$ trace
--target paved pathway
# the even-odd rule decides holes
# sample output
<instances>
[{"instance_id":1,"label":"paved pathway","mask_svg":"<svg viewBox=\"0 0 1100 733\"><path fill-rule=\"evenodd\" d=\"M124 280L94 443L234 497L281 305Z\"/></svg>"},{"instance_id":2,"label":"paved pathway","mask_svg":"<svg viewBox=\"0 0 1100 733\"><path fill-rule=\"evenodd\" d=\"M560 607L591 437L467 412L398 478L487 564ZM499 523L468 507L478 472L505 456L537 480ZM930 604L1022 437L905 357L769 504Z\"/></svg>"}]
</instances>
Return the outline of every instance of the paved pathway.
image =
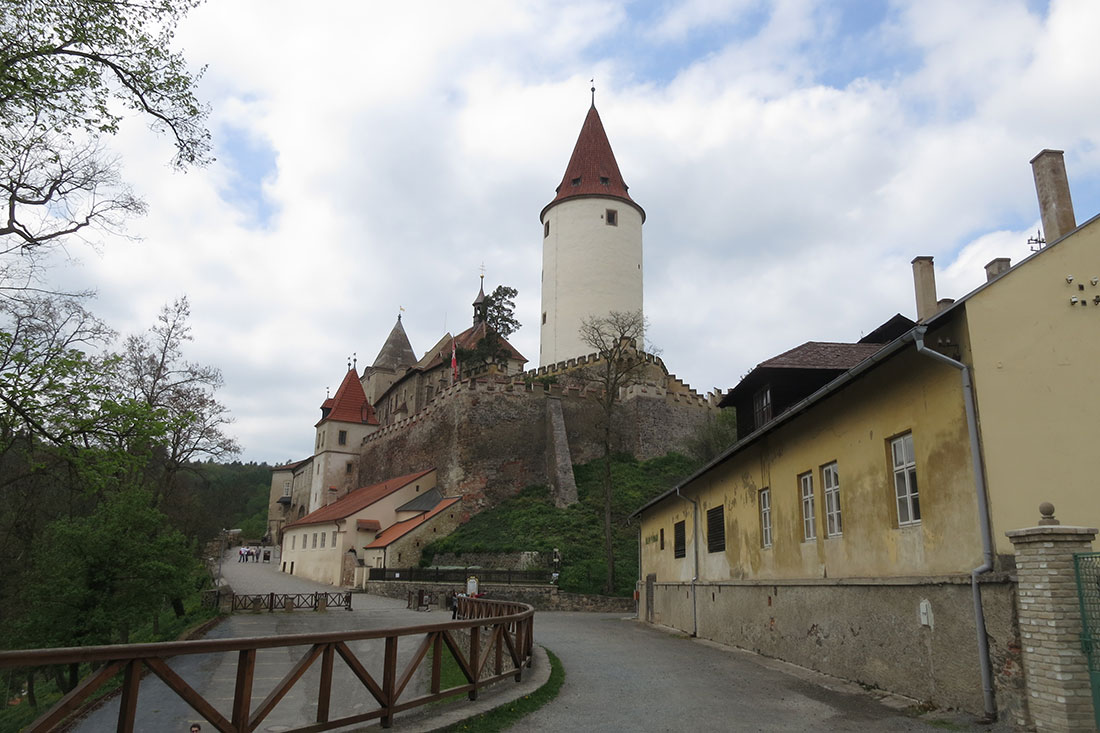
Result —
<instances>
[{"instance_id":1,"label":"paved pathway","mask_svg":"<svg viewBox=\"0 0 1100 733\"><path fill-rule=\"evenodd\" d=\"M862 692L858 687L772 660L657 630L616 614L560 613L536 613L536 642L556 653L567 671L560 696L511 730L526 731L930 731L935 729ZM354 593L352 612L336 609L321 613L307 611L235 614L213 629L208 638L275 635L421 624L445 620L444 612L422 613L406 610L404 601ZM227 555L222 574L238 593L308 593L333 587L278 572L278 563L237 563L235 555ZM231 705L236 665L235 654L180 657L171 666L226 714ZM197 715L152 675L143 680L139 700L137 733L185 731ZM315 719L318 673L315 665L258 729L274 733ZM258 653L254 703L258 703L298 657L293 650L269 650ZM506 683L474 704L464 702L448 714L460 717L500 703L499 696L527 695L539 685L546 668L528 674L522 686ZM337 673L334 680L333 715L345 715L364 706L360 684ZM73 728L79 733L96 733L116 727L117 697ZM353 646L370 671L380 680L381 642L363 642ZM405 732L433 729L435 723L421 718L398 718L393 729ZM398 645L403 655L410 653L412 644Z\"/></svg>"},{"instance_id":2,"label":"paved pathway","mask_svg":"<svg viewBox=\"0 0 1100 733\"><path fill-rule=\"evenodd\" d=\"M520 732L596 730L611 731L930 731L938 729L909 717L860 690L857 686L748 653L661 631L615 614L562 613L537 613L535 639L560 658L566 671L565 682L557 698L510 730Z\"/></svg>"}]
</instances>

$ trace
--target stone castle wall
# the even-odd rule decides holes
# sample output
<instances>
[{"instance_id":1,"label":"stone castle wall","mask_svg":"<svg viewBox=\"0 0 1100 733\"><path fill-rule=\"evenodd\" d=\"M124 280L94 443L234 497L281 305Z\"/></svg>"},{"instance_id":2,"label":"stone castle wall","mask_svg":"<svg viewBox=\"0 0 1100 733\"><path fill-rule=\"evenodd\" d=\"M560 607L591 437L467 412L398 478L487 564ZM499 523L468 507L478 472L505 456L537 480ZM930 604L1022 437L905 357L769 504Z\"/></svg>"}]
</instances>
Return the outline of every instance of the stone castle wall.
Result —
<instances>
[{"instance_id":1,"label":"stone castle wall","mask_svg":"<svg viewBox=\"0 0 1100 733\"><path fill-rule=\"evenodd\" d=\"M488 375L462 381L441 392L419 412L370 434L362 443L358 471L359 486L431 467L437 468L440 486L446 495L463 495L462 508L467 516L495 504L527 485L548 483L547 456L551 443L547 428L546 399L560 396L572 464L588 462L602 455L601 409L593 389L542 383L537 379L548 374L544 367L526 381ZM612 426L613 448L646 459L677 449L714 410L713 403L671 376L662 382L648 381L627 390ZM572 367L588 360L584 357L567 363ZM664 369L657 357L649 357L656 367Z\"/></svg>"}]
</instances>

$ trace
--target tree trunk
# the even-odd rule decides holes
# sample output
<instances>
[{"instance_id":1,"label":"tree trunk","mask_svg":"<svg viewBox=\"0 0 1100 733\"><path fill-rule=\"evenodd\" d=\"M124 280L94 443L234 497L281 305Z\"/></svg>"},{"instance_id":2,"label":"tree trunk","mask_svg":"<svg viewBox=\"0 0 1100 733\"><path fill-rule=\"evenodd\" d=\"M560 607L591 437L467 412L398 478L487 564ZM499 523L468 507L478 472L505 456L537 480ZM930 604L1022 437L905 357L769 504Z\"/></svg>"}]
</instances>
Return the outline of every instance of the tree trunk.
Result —
<instances>
[{"instance_id":1,"label":"tree trunk","mask_svg":"<svg viewBox=\"0 0 1100 733\"><path fill-rule=\"evenodd\" d=\"M613 595L615 586L614 559L612 528L612 492L611 459L610 414L604 432L604 470L603 474L604 502L604 527L607 573L605 588L605 594Z\"/></svg>"},{"instance_id":2,"label":"tree trunk","mask_svg":"<svg viewBox=\"0 0 1100 733\"><path fill-rule=\"evenodd\" d=\"M66 692L70 691L76 687L79 682L79 663L73 662L69 664L68 670L69 676L68 685L68 689Z\"/></svg>"},{"instance_id":3,"label":"tree trunk","mask_svg":"<svg viewBox=\"0 0 1100 733\"><path fill-rule=\"evenodd\" d=\"M29 704L33 707L37 708L38 704L35 692L35 670L32 668L27 671L27 697Z\"/></svg>"},{"instance_id":4,"label":"tree trunk","mask_svg":"<svg viewBox=\"0 0 1100 733\"><path fill-rule=\"evenodd\" d=\"M183 601L181 598L175 597L170 601L176 618L182 618L186 613Z\"/></svg>"}]
</instances>

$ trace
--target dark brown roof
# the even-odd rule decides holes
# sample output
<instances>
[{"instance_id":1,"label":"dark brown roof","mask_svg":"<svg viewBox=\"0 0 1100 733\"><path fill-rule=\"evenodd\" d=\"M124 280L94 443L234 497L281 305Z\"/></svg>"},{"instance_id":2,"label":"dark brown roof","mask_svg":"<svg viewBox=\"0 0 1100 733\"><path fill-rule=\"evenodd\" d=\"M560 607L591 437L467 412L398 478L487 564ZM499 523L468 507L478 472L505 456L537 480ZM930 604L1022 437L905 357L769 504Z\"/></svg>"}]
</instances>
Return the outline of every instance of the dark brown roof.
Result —
<instances>
[{"instance_id":1,"label":"dark brown roof","mask_svg":"<svg viewBox=\"0 0 1100 733\"><path fill-rule=\"evenodd\" d=\"M322 406L323 415L315 427L327 421L334 421L374 425L379 424L373 408L367 400L359 378L355 369L349 369L336 393L332 398L326 399Z\"/></svg>"},{"instance_id":2,"label":"dark brown roof","mask_svg":"<svg viewBox=\"0 0 1100 733\"><path fill-rule=\"evenodd\" d=\"M303 525L330 522L347 517L384 498L429 473L433 468L420 472L386 480L380 483L356 489L335 502L312 512L300 519L285 526L288 528Z\"/></svg>"},{"instance_id":3,"label":"dark brown roof","mask_svg":"<svg viewBox=\"0 0 1100 733\"><path fill-rule=\"evenodd\" d=\"M846 370L853 367L881 349L883 344L812 342L812 340L759 364L757 368L837 369Z\"/></svg>"},{"instance_id":4,"label":"dark brown roof","mask_svg":"<svg viewBox=\"0 0 1100 733\"><path fill-rule=\"evenodd\" d=\"M304 459L290 462L286 464L271 467L271 471L291 471L295 470L303 464L312 460L312 457Z\"/></svg>"},{"instance_id":5,"label":"dark brown roof","mask_svg":"<svg viewBox=\"0 0 1100 733\"><path fill-rule=\"evenodd\" d=\"M403 327L400 314L399 314L396 322L374 362L372 367L393 370L413 365L417 361L409 340Z\"/></svg>"},{"instance_id":6,"label":"dark brown roof","mask_svg":"<svg viewBox=\"0 0 1100 733\"><path fill-rule=\"evenodd\" d=\"M547 210L556 203L567 199L594 196L620 199L637 209L645 221L645 211L632 200L628 193L628 187L624 182L597 110L593 105L586 116L563 178L556 190L556 196L542 211L540 219L544 217Z\"/></svg>"}]
</instances>

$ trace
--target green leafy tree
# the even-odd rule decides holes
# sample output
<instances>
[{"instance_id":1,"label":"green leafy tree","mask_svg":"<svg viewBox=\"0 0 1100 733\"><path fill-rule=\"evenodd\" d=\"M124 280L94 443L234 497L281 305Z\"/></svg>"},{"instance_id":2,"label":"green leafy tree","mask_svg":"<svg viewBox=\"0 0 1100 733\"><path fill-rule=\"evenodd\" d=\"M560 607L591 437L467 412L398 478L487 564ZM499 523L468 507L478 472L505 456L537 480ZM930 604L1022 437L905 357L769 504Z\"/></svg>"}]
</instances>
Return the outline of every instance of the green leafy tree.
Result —
<instances>
[{"instance_id":1,"label":"green leafy tree","mask_svg":"<svg viewBox=\"0 0 1100 733\"><path fill-rule=\"evenodd\" d=\"M178 22L198 3L194 0L154 0L148 3L119 0L0 0L0 188L4 213L0 218L0 255L20 250L25 254L45 245L58 243L88 227L117 225L123 217L143 212L144 206L121 180L116 161L104 155L98 140L116 133L124 114L135 112L145 117L154 129L171 135L175 146L174 165L181 168L210 161L210 136L204 125L208 112L193 93L201 71L192 73L182 55L171 48Z\"/></svg>"},{"instance_id":2,"label":"green leafy tree","mask_svg":"<svg viewBox=\"0 0 1100 733\"><path fill-rule=\"evenodd\" d=\"M514 300L518 293L517 289L503 285L498 285L486 298L485 308L487 325L502 338L506 339L522 326L514 316L515 306Z\"/></svg>"},{"instance_id":3,"label":"green leafy tree","mask_svg":"<svg viewBox=\"0 0 1100 733\"><path fill-rule=\"evenodd\" d=\"M490 294L485 296L482 306L482 316L488 328L472 349L457 349L457 360L466 368L501 363L506 361L510 353L503 341L519 328L520 324L514 315L514 299L519 292L515 289L501 284Z\"/></svg>"},{"instance_id":4,"label":"green leafy tree","mask_svg":"<svg viewBox=\"0 0 1100 733\"><path fill-rule=\"evenodd\" d=\"M38 644L65 646L128 642L130 631L146 621L163 607L166 600L186 595L198 567L185 537L168 525L166 517L154 508L152 495L143 489L131 488L114 493L98 504L91 515L58 519L50 524L35 547L32 563L34 571L26 592L27 601L36 611L27 617L28 637Z\"/></svg>"}]
</instances>

